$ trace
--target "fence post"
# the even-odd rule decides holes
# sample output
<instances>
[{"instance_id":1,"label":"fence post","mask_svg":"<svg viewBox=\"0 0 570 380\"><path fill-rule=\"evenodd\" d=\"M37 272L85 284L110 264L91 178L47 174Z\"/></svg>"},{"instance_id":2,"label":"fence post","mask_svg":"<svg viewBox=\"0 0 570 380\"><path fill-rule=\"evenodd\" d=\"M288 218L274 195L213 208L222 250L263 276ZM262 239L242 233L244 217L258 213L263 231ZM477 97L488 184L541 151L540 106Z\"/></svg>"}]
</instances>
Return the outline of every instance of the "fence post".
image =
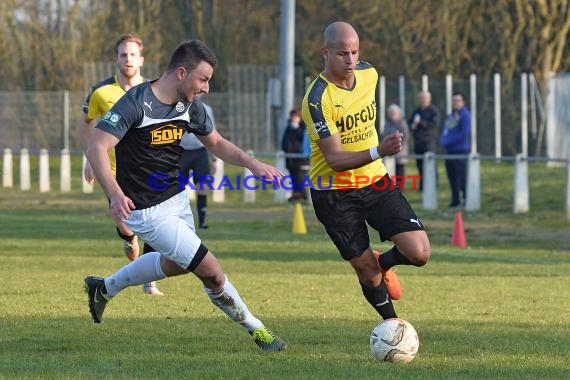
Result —
<instances>
[{"instance_id":1,"label":"fence post","mask_svg":"<svg viewBox=\"0 0 570 380\"><path fill-rule=\"evenodd\" d=\"M214 185L214 189L212 192L212 198L213 202L217 203L221 203L225 202L225 191L224 187L220 185L224 178L225 173L224 172L224 161L218 158L217 158L215 162Z\"/></svg>"},{"instance_id":2,"label":"fence post","mask_svg":"<svg viewBox=\"0 0 570 380\"><path fill-rule=\"evenodd\" d=\"M528 155L528 73L522 73L521 76L521 152L526 158Z\"/></svg>"},{"instance_id":3,"label":"fence post","mask_svg":"<svg viewBox=\"0 0 570 380\"><path fill-rule=\"evenodd\" d=\"M428 75L424 75L426 74L422 75L422 91L429 91L429 82Z\"/></svg>"},{"instance_id":4,"label":"fence post","mask_svg":"<svg viewBox=\"0 0 570 380\"><path fill-rule=\"evenodd\" d=\"M471 153L475 153L478 151L477 146L477 84L477 78L475 74L470 74L470 99L471 105L470 103L471 109L470 107L471 115Z\"/></svg>"},{"instance_id":5,"label":"fence post","mask_svg":"<svg viewBox=\"0 0 570 380\"><path fill-rule=\"evenodd\" d=\"M422 180L423 184L423 194L422 205L424 209L429 210L434 210L438 208L437 194L436 171L437 169L435 156L433 152L427 152L424 154L423 165L423 176Z\"/></svg>"},{"instance_id":6,"label":"fence post","mask_svg":"<svg viewBox=\"0 0 570 380\"><path fill-rule=\"evenodd\" d=\"M70 153L68 149L64 148L61 152L60 171L60 192L67 192L71 191L71 172Z\"/></svg>"},{"instance_id":7,"label":"fence post","mask_svg":"<svg viewBox=\"0 0 570 380\"><path fill-rule=\"evenodd\" d=\"M398 79L399 97L399 101L402 115L406 115L406 110L405 89L405 77L403 76L399 76Z\"/></svg>"},{"instance_id":8,"label":"fence post","mask_svg":"<svg viewBox=\"0 0 570 380\"><path fill-rule=\"evenodd\" d=\"M12 150L9 148L5 148L3 154L3 171L2 186L8 188L13 188L13 163Z\"/></svg>"},{"instance_id":9,"label":"fence post","mask_svg":"<svg viewBox=\"0 0 570 380\"><path fill-rule=\"evenodd\" d=\"M570 155L569 155L566 162L566 196L565 194L566 217L569 221L570 219Z\"/></svg>"},{"instance_id":10,"label":"fence post","mask_svg":"<svg viewBox=\"0 0 570 380\"><path fill-rule=\"evenodd\" d=\"M39 192L50 192L50 179L49 158L49 154L47 149L41 149L39 155Z\"/></svg>"},{"instance_id":11,"label":"fence post","mask_svg":"<svg viewBox=\"0 0 570 380\"><path fill-rule=\"evenodd\" d=\"M501 76L497 72L494 76L494 107L495 129L495 156L498 161L502 155L501 130Z\"/></svg>"},{"instance_id":12,"label":"fence post","mask_svg":"<svg viewBox=\"0 0 570 380\"><path fill-rule=\"evenodd\" d=\"M452 111L452 96L453 92L452 87L453 80L452 75L448 74L447 74L445 79L446 85L446 115L450 114Z\"/></svg>"},{"instance_id":13,"label":"fence post","mask_svg":"<svg viewBox=\"0 0 570 380\"><path fill-rule=\"evenodd\" d=\"M396 166L396 161L394 156L386 156L382 157L382 160L386 169L391 176L397 175L395 170Z\"/></svg>"},{"instance_id":14,"label":"fence post","mask_svg":"<svg viewBox=\"0 0 570 380\"><path fill-rule=\"evenodd\" d=\"M475 153L476 154L470 153L468 156L468 164L466 190L465 209L467 211L477 211L481 209L480 182L480 161L479 154Z\"/></svg>"},{"instance_id":15,"label":"fence post","mask_svg":"<svg viewBox=\"0 0 570 380\"><path fill-rule=\"evenodd\" d=\"M84 169L87 162L86 156L82 154L82 168L81 173L82 187L82 191L84 194L93 193L94 189L94 187L92 183L91 184L86 181L84 175Z\"/></svg>"},{"instance_id":16,"label":"fence post","mask_svg":"<svg viewBox=\"0 0 570 380\"><path fill-rule=\"evenodd\" d=\"M513 213L525 213L529 211L529 196L528 173L528 162L526 158L523 154L517 154L515 161L515 168L514 191L514 198Z\"/></svg>"},{"instance_id":17,"label":"fence post","mask_svg":"<svg viewBox=\"0 0 570 380\"><path fill-rule=\"evenodd\" d=\"M251 171L247 168L244 167L243 178L244 187L243 188L243 202L246 203L255 203L256 199L256 194L255 187L251 187L245 183L247 183L246 179L251 177L253 175ZM248 150L247 152L250 156L254 157L254 153L252 150Z\"/></svg>"},{"instance_id":18,"label":"fence post","mask_svg":"<svg viewBox=\"0 0 570 380\"><path fill-rule=\"evenodd\" d=\"M380 76L379 81L379 108L380 112L379 117L379 127L380 135L382 135L384 131L386 120L386 92L385 94L386 86L386 80L385 76Z\"/></svg>"},{"instance_id":19,"label":"fence post","mask_svg":"<svg viewBox=\"0 0 570 380\"><path fill-rule=\"evenodd\" d=\"M285 157L285 153L279 149L276 154L276 163L275 165L278 170L285 174L288 172L286 168ZM275 203L282 203L286 201L288 194L287 190L280 187L274 191L274 199L273 199Z\"/></svg>"},{"instance_id":20,"label":"fence post","mask_svg":"<svg viewBox=\"0 0 570 380\"><path fill-rule=\"evenodd\" d=\"M29 154L28 149L22 148L20 152L20 189L23 191L28 191L31 189L30 166Z\"/></svg>"}]
</instances>

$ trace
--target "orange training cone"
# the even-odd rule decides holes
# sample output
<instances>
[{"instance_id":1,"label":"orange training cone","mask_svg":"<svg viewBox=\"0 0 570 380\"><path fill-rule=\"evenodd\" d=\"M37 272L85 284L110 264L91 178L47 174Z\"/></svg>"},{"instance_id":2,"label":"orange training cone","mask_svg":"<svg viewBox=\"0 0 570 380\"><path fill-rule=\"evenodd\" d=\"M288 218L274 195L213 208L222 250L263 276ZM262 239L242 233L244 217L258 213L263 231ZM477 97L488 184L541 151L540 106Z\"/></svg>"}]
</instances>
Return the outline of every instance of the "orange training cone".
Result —
<instances>
[{"instance_id":1,"label":"orange training cone","mask_svg":"<svg viewBox=\"0 0 570 380\"><path fill-rule=\"evenodd\" d=\"M454 246L462 248L467 248L467 241L463 223L462 214L461 212L456 212L455 216L453 232L452 231L451 244Z\"/></svg>"},{"instance_id":2,"label":"orange training cone","mask_svg":"<svg viewBox=\"0 0 570 380\"><path fill-rule=\"evenodd\" d=\"M295 205L294 213L294 217L292 231L295 234L307 234L307 230L306 226L303 212L301 204L298 202L296 202Z\"/></svg>"}]
</instances>

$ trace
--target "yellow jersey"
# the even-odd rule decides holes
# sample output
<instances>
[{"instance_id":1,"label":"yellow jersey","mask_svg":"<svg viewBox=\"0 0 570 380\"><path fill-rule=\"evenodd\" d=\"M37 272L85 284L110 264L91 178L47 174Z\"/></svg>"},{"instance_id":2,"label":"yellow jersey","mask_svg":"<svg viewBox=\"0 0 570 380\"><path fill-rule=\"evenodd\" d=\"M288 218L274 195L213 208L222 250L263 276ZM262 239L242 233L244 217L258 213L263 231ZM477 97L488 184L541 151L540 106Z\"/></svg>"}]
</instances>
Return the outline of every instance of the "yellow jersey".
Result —
<instances>
[{"instance_id":1,"label":"yellow jersey","mask_svg":"<svg viewBox=\"0 0 570 380\"><path fill-rule=\"evenodd\" d=\"M107 113L110 109L126 92L121 86L115 75L98 83L92 87L83 104L83 111L90 120L99 119ZM114 149L109 151L109 158L113 175L116 175L116 159Z\"/></svg>"},{"instance_id":2,"label":"yellow jersey","mask_svg":"<svg viewBox=\"0 0 570 380\"><path fill-rule=\"evenodd\" d=\"M369 63L361 61L356 65L354 87L350 89L340 88L330 81L321 73L310 85L304 97L302 104L302 118L307 128L311 149L310 179L313 187L317 190L337 190L366 187L376 182L386 175L387 171L381 159L376 160L364 166L343 172L336 172L328 164L317 143L318 140L339 133L342 149L346 151L358 151L367 150L379 144L379 140L376 128L377 107L376 102L376 89L378 78L377 72Z\"/></svg>"}]
</instances>

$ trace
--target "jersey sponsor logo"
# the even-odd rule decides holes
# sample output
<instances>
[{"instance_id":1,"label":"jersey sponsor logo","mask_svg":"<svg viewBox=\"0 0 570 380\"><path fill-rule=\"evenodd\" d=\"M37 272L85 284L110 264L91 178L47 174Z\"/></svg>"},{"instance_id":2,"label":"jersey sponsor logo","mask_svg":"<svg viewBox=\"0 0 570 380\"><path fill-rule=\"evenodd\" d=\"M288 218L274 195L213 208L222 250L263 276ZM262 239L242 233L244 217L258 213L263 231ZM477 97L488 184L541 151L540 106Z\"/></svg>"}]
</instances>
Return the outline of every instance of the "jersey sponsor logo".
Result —
<instances>
[{"instance_id":1,"label":"jersey sponsor logo","mask_svg":"<svg viewBox=\"0 0 570 380\"><path fill-rule=\"evenodd\" d=\"M117 113L109 111L104 115L103 120L109 124L113 126L116 126L120 119L120 115Z\"/></svg>"},{"instance_id":2,"label":"jersey sponsor logo","mask_svg":"<svg viewBox=\"0 0 570 380\"><path fill-rule=\"evenodd\" d=\"M376 115L376 101L374 100L371 104L365 107L358 112L344 116L335 122L340 133L354 129L358 127L361 122L374 122Z\"/></svg>"},{"instance_id":3,"label":"jersey sponsor logo","mask_svg":"<svg viewBox=\"0 0 570 380\"><path fill-rule=\"evenodd\" d=\"M317 122L314 125L316 131L319 135L326 131L328 128L327 124L325 122L321 121Z\"/></svg>"},{"instance_id":4,"label":"jersey sponsor logo","mask_svg":"<svg viewBox=\"0 0 570 380\"><path fill-rule=\"evenodd\" d=\"M313 107L317 110L319 110L319 106L320 102L318 102L312 103L310 102L308 103L309 107Z\"/></svg>"},{"instance_id":5,"label":"jersey sponsor logo","mask_svg":"<svg viewBox=\"0 0 570 380\"><path fill-rule=\"evenodd\" d=\"M144 105L148 107L151 112L152 112L152 107L151 109L152 101L148 103L147 103L145 100Z\"/></svg>"},{"instance_id":6,"label":"jersey sponsor logo","mask_svg":"<svg viewBox=\"0 0 570 380\"><path fill-rule=\"evenodd\" d=\"M168 124L164 126L151 131L151 145L160 145L171 144L175 142L179 142L182 138L184 131L184 129L171 124Z\"/></svg>"},{"instance_id":7,"label":"jersey sponsor logo","mask_svg":"<svg viewBox=\"0 0 570 380\"><path fill-rule=\"evenodd\" d=\"M351 144L356 143L361 141L365 141L369 139L374 137L376 133L374 129L371 129L366 132L353 135L354 136L341 137L341 144Z\"/></svg>"}]
</instances>

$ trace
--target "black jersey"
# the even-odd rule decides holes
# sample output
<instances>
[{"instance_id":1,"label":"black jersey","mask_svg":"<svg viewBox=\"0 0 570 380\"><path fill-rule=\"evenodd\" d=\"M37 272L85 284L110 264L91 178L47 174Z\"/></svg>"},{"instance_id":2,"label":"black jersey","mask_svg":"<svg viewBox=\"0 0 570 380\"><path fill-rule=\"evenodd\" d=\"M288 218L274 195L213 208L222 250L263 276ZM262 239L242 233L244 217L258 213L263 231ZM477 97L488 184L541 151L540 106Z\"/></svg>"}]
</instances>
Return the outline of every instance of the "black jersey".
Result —
<instances>
[{"instance_id":1,"label":"black jersey","mask_svg":"<svg viewBox=\"0 0 570 380\"><path fill-rule=\"evenodd\" d=\"M179 143L185 131L203 136L210 134L213 130L213 125L202 103L197 100L190 103L181 101L176 104L163 104L154 95L151 88L151 82L145 82L129 90L109 111L95 127L116 136L120 141L115 148L117 167L116 179L123 192L134 202L136 209L148 208L164 201L184 190L185 183L181 180L179 162L183 150Z\"/></svg>"}]
</instances>

